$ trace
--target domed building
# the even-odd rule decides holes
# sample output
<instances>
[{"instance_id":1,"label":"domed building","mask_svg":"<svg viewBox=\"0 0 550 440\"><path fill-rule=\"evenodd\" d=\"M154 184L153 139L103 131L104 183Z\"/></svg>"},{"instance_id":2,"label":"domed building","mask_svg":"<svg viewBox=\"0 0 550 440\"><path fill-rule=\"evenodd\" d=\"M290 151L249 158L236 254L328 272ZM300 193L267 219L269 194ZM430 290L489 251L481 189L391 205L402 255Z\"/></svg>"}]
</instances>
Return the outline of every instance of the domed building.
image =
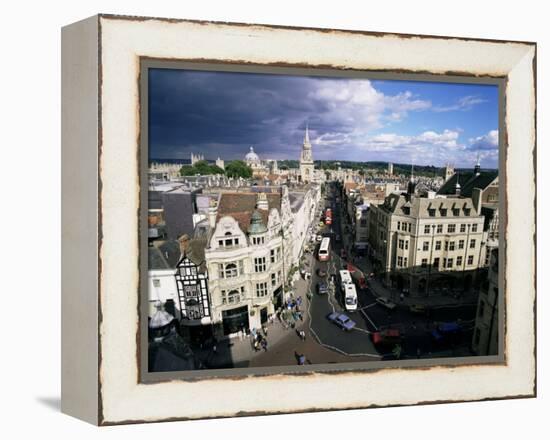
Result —
<instances>
[{"instance_id":1,"label":"domed building","mask_svg":"<svg viewBox=\"0 0 550 440\"><path fill-rule=\"evenodd\" d=\"M260 158L256 152L255 152L253 147L251 146L249 151L246 155L244 159L247 165L252 168L253 173L256 177L264 175L268 173L269 169L266 165L263 164Z\"/></svg>"},{"instance_id":2,"label":"domed building","mask_svg":"<svg viewBox=\"0 0 550 440\"><path fill-rule=\"evenodd\" d=\"M254 149L252 145L250 148L249 154L248 152L245 157L245 161L249 166L254 167L261 165L261 161L259 156L254 152Z\"/></svg>"}]
</instances>

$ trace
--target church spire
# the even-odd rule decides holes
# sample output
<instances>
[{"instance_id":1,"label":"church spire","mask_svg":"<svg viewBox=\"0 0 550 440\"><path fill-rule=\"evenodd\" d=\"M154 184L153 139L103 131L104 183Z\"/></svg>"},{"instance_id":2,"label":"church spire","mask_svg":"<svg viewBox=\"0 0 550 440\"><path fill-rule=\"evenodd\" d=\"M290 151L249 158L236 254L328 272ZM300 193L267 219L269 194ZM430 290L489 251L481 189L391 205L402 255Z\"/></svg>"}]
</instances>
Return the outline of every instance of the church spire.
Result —
<instances>
[{"instance_id":1,"label":"church spire","mask_svg":"<svg viewBox=\"0 0 550 440\"><path fill-rule=\"evenodd\" d=\"M306 127L304 139L304 145L310 145L309 132L308 128L308 124L306 121Z\"/></svg>"},{"instance_id":2,"label":"church spire","mask_svg":"<svg viewBox=\"0 0 550 440\"><path fill-rule=\"evenodd\" d=\"M477 175L481 174L480 173L481 168L480 163L480 153L478 150L476 164L474 169L474 173Z\"/></svg>"}]
</instances>

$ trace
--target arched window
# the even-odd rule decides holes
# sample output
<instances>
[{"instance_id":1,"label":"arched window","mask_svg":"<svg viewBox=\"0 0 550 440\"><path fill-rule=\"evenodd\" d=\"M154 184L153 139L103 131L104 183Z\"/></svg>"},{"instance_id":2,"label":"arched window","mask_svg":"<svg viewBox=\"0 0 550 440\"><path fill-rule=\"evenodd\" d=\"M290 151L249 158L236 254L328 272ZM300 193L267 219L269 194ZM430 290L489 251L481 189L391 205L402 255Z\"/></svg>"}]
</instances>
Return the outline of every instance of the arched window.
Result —
<instances>
[{"instance_id":1,"label":"arched window","mask_svg":"<svg viewBox=\"0 0 550 440\"><path fill-rule=\"evenodd\" d=\"M237 277L238 275L237 265L234 263L230 263L225 266L225 278L228 278Z\"/></svg>"}]
</instances>

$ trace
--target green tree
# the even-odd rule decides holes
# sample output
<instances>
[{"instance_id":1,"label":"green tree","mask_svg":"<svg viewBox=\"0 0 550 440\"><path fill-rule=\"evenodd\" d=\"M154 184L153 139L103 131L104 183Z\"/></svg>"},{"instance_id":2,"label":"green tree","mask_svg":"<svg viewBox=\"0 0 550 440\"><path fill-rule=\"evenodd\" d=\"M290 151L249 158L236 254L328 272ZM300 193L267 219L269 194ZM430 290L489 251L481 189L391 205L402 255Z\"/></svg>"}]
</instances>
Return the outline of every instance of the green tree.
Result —
<instances>
[{"instance_id":1,"label":"green tree","mask_svg":"<svg viewBox=\"0 0 550 440\"><path fill-rule=\"evenodd\" d=\"M185 165L180 169L180 175L185 176L203 175L224 174L224 170L219 167L215 165L210 164L206 161L197 161L193 166Z\"/></svg>"},{"instance_id":2,"label":"green tree","mask_svg":"<svg viewBox=\"0 0 550 440\"><path fill-rule=\"evenodd\" d=\"M237 178L241 177L244 178L251 178L253 173L251 168L245 162L241 160L235 160L228 163L225 168L225 172L228 177Z\"/></svg>"},{"instance_id":3,"label":"green tree","mask_svg":"<svg viewBox=\"0 0 550 440\"><path fill-rule=\"evenodd\" d=\"M180 175L183 176L192 176L196 174L196 170L190 165L183 165L180 170Z\"/></svg>"}]
</instances>

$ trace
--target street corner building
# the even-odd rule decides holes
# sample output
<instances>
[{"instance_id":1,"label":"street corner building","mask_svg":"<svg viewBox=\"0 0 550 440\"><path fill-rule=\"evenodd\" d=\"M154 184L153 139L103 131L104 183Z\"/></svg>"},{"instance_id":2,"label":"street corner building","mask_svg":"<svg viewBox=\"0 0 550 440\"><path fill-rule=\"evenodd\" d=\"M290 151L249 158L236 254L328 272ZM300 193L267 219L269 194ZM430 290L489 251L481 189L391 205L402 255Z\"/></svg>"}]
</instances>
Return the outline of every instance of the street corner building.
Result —
<instances>
[{"instance_id":1,"label":"street corner building","mask_svg":"<svg viewBox=\"0 0 550 440\"><path fill-rule=\"evenodd\" d=\"M371 254L376 272L388 286L397 288L413 296L428 296L454 290L464 292L477 289L486 278L492 249L498 248L499 225L498 204L498 171L482 171L477 163L473 171L458 173L447 167L445 176L446 180L438 191L418 191L417 182L412 173L406 191L390 193L381 204L371 204L368 211L368 234Z\"/></svg>"},{"instance_id":2,"label":"street corner building","mask_svg":"<svg viewBox=\"0 0 550 440\"><path fill-rule=\"evenodd\" d=\"M284 184L263 180L261 174L277 172L276 163L265 164L252 149L244 158L256 175L252 180L209 178L189 178L184 181L164 181L164 170L157 169L161 182L149 188L149 340L176 333L191 342L213 341L245 334L262 327L275 312L293 294L292 287L299 274L298 268L313 221L321 200L321 184L315 183L310 143L306 132L302 157L306 161L291 175L283 176Z\"/></svg>"}]
</instances>

